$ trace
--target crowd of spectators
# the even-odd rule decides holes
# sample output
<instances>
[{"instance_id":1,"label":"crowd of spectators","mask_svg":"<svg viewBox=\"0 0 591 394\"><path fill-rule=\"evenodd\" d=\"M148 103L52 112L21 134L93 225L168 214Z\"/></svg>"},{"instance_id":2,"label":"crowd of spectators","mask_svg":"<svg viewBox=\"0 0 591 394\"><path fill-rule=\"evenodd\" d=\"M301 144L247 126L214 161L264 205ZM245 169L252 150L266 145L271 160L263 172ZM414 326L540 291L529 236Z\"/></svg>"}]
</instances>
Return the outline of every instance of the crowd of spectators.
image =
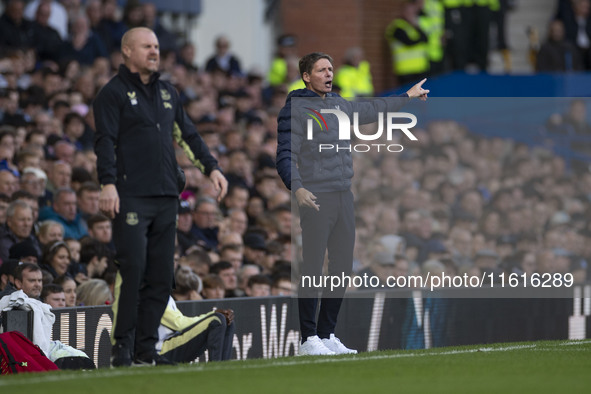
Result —
<instances>
[{"instance_id":1,"label":"crowd of spectators","mask_svg":"<svg viewBox=\"0 0 591 394\"><path fill-rule=\"evenodd\" d=\"M556 10L549 24L547 38L539 45L538 38L534 31L530 31L530 44L535 54L535 70L541 72L586 71L591 70L591 2L587 0L557 0L556 5Z\"/></svg>"},{"instance_id":2,"label":"crowd of spectators","mask_svg":"<svg viewBox=\"0 0 591 394\"><path fill-rule=\"evenodd\" d=\"M68 306L112 303L104 291L104 284L113 288L116 270L110 220L99 211L98 202L100 191L96 176L96 159L93 149L94 127L92 101L98 91L115 73L121 61L120 40L124 32L135 26L148 26L158 34L161 50L161 75L178 87L186 110L230 180L231 190L221 205L212 199L212 186L179 148L177 156L180 167L185 171L188 182L179 206L177 288L174 294L179 299L194 299L229 296L291 294L290 275L291 211L289 193L277 180L274 164L276 116L287 95L285 85L263 92L264 76L256 74L243 75L239 59L229 51L230 43L226 37L217 37L215 51L202 68L193 63L195 47L189 42L179 44L175 36L159 24L154 4L128 1L124 9L119 9L115 0L76 2L8 0L0 19L0 176L0 256L3 267L2 289L15 290L13 271L14 263L29 261L39 266L48 290L42 296Z\"/></svg>"},{"instance_id":3,"label":"crowd of spectators","mask_svg":"<svg viewBox=\"0 0 591 394\"><path fill-rule=\"evenodd\" d=\"M431 122L424 131L413 129L420 143L399 142L405 147L401 154L376 154L358 153L354 161L356 173L354 187L358 207L357 218L356 269L359 275L369 272L379 277L384 285L388 276L422 275L444 272L448 276L492 274L498 279L498 274L572 274L575 283L586 281L590 274L591 248L591 230L588 219L591 214L591 174L587 168L569 169L564 159L544 149L532 147L508 139L479 137L452 119Z\"/></svg>"},{"instance_id":4,"label":"crowd of spectators","mask_svg":"<svg viewBox=\"0 0 591 394\"><path fill-rule=\"evenodd\" d=\"M177 86L187 113L218 160L231 185L227 197L218 205L212 185L178 147L177 161L186 174L187 186L180 194L175 300L295 294L291 274L296 271L300 245L296 215L292 215L290 194L279 179L275 167L277 115L287 96L288 82L270 85L263 75L240 71L240 60L229 51L230 43L226 36L216 39L216 50L206 65L193 64L194 46L189 42L178 45L175 37L158 23L153 5L130 1L121 14L114 0L71 2L58 22L67 22L65 31L50 22L61 2L40 0L32 21L21 17L33 2L9 0L0 19L0 32L12 23L11 34L0 33L0 251L3 292L9 292L22 285L31 268L28 264L17 279L12 271L21 261L40 266L46 293L32 285L34 297L42 296L61 306L109 304L116 272L110 220L99 212L93 133L94 126L92 101L99 89L115 74L121 59L118 40L129 27L144 25L154 28L161 41L161 76ZM355 271L387 275L404 275L443 267L450 275L491 269L520 272L572 272L578 280L585 280L591 255L591 230L587 221L591 199L591 173L568 173L563 158L507 140L479 137L455 122L440 120L417 132L420 143L405 144L403 153L355 154L354 191L358 207ZM60 51L41 48L42 40L30 40L35 29L49 29L56 26L51 40L61 40Z\"/></svg>"}]
</instances>

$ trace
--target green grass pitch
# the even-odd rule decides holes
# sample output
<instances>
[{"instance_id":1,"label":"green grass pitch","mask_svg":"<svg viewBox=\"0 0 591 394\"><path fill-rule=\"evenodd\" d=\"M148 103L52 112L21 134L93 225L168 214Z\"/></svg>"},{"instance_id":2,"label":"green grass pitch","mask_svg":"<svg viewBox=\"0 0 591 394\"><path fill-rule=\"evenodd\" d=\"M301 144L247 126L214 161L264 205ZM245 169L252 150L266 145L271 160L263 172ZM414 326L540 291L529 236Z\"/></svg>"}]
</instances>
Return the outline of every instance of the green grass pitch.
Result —
<instances>
[{"instance_id":1,"label":"green grass pitch","mask_svg":"<svg viewBox=\"0 0 591 394\"><path fill-rule=\"evenodd\" d=\"M591 340L577 341L554 341L515 343L410 351L380 351L348 356L318 357L294 357L266 360L252 360L164 367L146 367L73 372L63 371L0 377L0 391L6 393L41 393L45 394L88 393L114 394L149 393L171 394L194 393L454 393L591 393Z\"/></svg>"}]
</instances>

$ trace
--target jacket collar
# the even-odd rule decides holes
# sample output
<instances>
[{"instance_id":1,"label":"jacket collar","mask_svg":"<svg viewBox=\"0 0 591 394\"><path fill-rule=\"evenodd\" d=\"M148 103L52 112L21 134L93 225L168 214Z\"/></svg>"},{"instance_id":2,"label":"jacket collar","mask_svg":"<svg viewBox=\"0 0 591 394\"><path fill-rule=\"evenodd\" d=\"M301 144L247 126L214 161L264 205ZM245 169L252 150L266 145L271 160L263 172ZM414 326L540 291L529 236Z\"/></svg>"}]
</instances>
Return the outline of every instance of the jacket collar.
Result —
<instances>
[{"instance_id":1,"label":"jacket collar","mask_svg":"<svg viewBox=\"0 0 591 394\"><path fill-rule=\"evenodd\" d=\"M135 84L142 86L149 86L159 79L160 73L155 71L150 77L148 84L144 84L140 78L139 73L135 73L131 72L129 68L126 65L122 64L119 67L118 73Z\"/></svg>"}]
</instances>

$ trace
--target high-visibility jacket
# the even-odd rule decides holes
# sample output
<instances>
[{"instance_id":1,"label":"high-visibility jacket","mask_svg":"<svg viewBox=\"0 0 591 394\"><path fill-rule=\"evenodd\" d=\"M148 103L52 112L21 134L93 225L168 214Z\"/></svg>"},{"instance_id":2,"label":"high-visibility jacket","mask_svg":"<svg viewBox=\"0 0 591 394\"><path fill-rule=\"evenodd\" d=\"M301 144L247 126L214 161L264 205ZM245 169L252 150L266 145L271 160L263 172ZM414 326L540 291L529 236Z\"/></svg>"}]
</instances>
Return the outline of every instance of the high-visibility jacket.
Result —
<instances>
[{"instance_id":1,"label":"high-visibility jacket","mask_svg":"<svg viewBox=\"0 0 591 394\"><path fill-rule=\"evenodd\" d=\"M472 0L442 0L443 6L447 9L455 8L459 8L469 6L473 5L472 4Z\"/></svg>"},{"instance_id":2,"label":"high-visibility jacket","mask_svg":"<svg viewBox=\"0 0 591 394\"><path fill-rule=\"evenodd\" d=\"M428 71L430 66L428 51L428 41L422 39L421 32L418 28L414 26L404 19L396 19L386 28L386 37L389 41L391 52L393 59L393 66L394 72L398 75L420 74ZM403 30L409 38L415 44L407 45L394 38L394 34L399 29Z\"/></svg>"},{"instance_id":3,"label":"high-visibility jacket","mask_svg":"<svg viewBox=\"0 0 591 394\"><path fill-rule=\"evenodd\" d=\"M334 77L334 83L341 89L340 94L343 97L371 96L374 92L369 62L365 61L361 61L357 67L347 64L340 67L337 71Z\"/></svg>"},{"instance_id":4,"label":"high-visibility jacket","mask_svg":"<svg viewBox=\"0 0 591 394\"><path fill-rule=\"evenodd\" d=\"M475 5L480 6L489 6L492 10L496 10L500 7L499 0L441 0L442 5L447 9L466 7L471 7Z\"/></svg>"},{"instance_id":5,"label":"high-visibility jacket","mask_svg":"<svg viewBox=\"0 0 591 394\"><path fill-rule=\"evenodd\" d=\"M424 31L428 38L428 49L429 59L433 62L438 62L442 61L444 54L442 39L445 30L444 21L444 9L442 3L438 0L425 0L423 10L423 14L419 18L419 27Z\"/></svg>"},{"instance_id":6,"label":"high-visibility jacket","mask_svg":"<svg viewBox=\"0 0 591 394\"><path fill-rule=\"evenodd\" d=\"M492 10L495 11L499 10L500 6L499 0L470 0L472 4L470 5L474 5L484 7L488 7Z\"/></svg>"},{"instance_id":7,"label":"high-visibility jacket","mask_svg":"<svg viewBox=\"0 0 591 394\"><path fill-rule=\"evenodd\" d=\"M268 80L271 86L275 86L284 83L287 75L287 63L285 59L278 57L273 59L268 75Z\"/></svg>"},{"instance_id":8,"label":"high-visibility jacket","mask_svg":"<svg viewBox=\"0 0 591 394\"><path fill-rule=\"evenodd\" d=\"M304 82L301 78L298 78L298 79L289 84L288 85L288 93L294 90L306 88L306 86Z\"/></svg>"}]
</instances>

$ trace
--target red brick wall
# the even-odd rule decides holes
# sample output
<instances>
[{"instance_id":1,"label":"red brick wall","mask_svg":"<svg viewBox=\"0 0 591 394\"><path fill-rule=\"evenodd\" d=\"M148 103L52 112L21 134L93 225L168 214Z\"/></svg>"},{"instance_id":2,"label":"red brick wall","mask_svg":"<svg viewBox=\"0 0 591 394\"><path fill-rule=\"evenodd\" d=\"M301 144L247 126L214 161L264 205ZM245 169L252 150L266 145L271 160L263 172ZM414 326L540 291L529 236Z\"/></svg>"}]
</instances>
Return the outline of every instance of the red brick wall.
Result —
<instances>
[{"instance_id":1,"label":"red brick wall","mask_svg":"<svg viewBox=\"0 0 591 394\"><path fill-rule=\"evenodd\" d=\"M281 22L281 32L295 34L298 38L298 51L300 55L315 51L320 51L328 53L334 58L336 68L340 65L346 49L352 46L361 46L364 50L367 58L371 65L376 93L394 87L396 82L391 70L391 64L389 50L384 36L385 28L398 14L402 0L282 0L280 14Z\"/></svg>"}]
</instances>

